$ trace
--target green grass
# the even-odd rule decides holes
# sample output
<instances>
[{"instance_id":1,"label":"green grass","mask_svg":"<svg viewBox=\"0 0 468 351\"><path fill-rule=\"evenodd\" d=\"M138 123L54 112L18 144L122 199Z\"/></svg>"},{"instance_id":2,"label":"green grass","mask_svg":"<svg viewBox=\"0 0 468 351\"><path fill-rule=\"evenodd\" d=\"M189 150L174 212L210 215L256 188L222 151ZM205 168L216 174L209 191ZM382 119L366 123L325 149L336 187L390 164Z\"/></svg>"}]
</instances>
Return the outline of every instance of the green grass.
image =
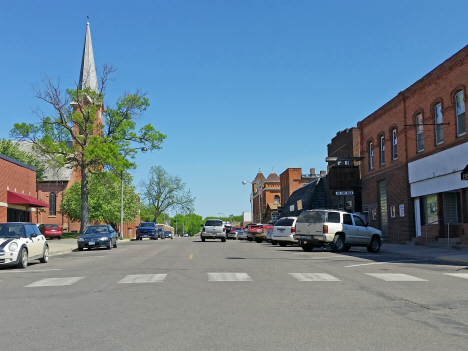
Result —
<instances>
[{"instance_id":1,"label":"green grass","mask_svg":"<svg viewBox=\"0 0 468 351\"><path fill-rule=\"evenodd\" d=\"M81 235L78 233L63 233L62 235L62 239L76 239Z\"/></svg>"}]
</instances>

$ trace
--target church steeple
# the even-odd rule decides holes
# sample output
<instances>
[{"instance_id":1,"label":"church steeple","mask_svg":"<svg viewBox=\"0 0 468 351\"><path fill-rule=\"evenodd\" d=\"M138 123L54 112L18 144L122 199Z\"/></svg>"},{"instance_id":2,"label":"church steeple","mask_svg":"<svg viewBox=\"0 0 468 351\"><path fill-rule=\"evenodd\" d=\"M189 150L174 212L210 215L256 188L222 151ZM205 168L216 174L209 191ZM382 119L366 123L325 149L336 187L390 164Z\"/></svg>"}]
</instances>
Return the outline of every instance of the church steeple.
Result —
<instances>
[{"instance_id":1,"label":"church steeple","mask_svg":"<svg viewBox=\"0 0 468 351\"><path fill-rule=\"evenodd\" d=\"M83 54L80 75L78 88L81 90L87 88L91 88L94 92L99 92L95 66L91 38L89 21L87 24Z\"/></svg>"}]
</instances>

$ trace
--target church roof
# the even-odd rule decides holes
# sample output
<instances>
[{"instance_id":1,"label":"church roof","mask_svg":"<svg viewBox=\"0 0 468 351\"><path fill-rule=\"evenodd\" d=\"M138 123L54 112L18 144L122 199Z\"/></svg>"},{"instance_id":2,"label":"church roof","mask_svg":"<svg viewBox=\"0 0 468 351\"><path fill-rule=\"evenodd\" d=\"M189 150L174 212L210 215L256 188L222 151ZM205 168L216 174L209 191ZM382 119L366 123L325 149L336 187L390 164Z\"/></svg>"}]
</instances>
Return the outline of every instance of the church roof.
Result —
<instances>
[{"instance_id":1,"label":"church roof","mask_svg":"<svg viewBox=\"0 0 468 351\"><path fill-rule=\"evenodd\" d=\"M265 178L260 170L259 171L256 177L253 182L260 181L258 180L262 181L265 181Z\"/></svg>"},{"instance_id":2,"label":"church roof","mask_svg":"<svg viewBox=\"0 0 468 351\"><path fill-rule=\"evenodd\" d=\"M93 53L89 23L88 21L87 25L83 52L81 68L79 80L79 89L91 88L94 92L99 92L95 66Z\"/></svg>"},{"instance_id":3,"label":"church roof","mask_svg":"<svg viewBox=\"0 0 468 351\"><path fill-rule=\"evenodd\" d=\"M277 174L273 171L272 171L266 180L268 182L280 182L280 179Z\"/></svg>"}]
</instances>

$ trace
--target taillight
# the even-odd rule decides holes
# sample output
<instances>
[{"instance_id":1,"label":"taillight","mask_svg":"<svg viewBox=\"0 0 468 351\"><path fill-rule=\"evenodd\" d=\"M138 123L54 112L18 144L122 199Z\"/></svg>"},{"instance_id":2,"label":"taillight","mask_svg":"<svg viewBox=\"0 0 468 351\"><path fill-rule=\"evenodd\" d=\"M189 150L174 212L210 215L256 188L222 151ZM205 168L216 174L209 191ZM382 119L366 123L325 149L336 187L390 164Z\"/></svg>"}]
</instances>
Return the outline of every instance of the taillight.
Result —
<instances>
[{"instance_id":1,"label":"taillight","mask_svg":"<svg viewBox=\"0 0 468 351\"><path fill-rule=\"evenodd\" d=\"M227 229L223 228L223 232L227 231L225 230Z\"/></svg>"},{"instance_id":2,"label":"taillight","mask_svg":"<svg viewBox=\"0 0 468 351\"><path fill-rule=\"evenodd\" d=\"M295 227L291 227L291 233L295 233L296 232L296 228Z\"/></svg>"},{"instance_id":3,"label":"taillight","mask_svg":"<svg viewBox=\"0 0 468 351\"><path fill-rule=\"evenodd\" d=\"M327 225L323 225L323 232L324 234L328 234L328 226Z\"/></svg>"}]
</instances>

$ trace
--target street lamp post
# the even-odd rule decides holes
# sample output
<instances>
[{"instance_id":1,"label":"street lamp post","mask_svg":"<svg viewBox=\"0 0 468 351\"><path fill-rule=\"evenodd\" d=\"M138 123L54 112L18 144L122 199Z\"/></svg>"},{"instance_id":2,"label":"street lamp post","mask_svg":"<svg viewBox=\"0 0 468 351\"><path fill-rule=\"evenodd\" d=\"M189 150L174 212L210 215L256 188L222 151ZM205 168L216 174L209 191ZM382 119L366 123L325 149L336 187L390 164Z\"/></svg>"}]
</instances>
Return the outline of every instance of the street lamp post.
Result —
<instances>
[{"instance_id":1,"label":"street lamp post","mask_svg":"<svg viewBox=\"0 0 468 351\"><path fill-rule=\"evenodd\" d=\"M260 194L261 188L263 185L261 181L259 180L258 180L254 182L247 181L243 181L242 184L245 185L248 183L255 185L256 185L257 188L257 192L259 192L259 197L258 195L259 201L259 223L261 223L262 210L261 207L261 199ZM252 223L253 221L253 203L251 200L251 207ZM252 201L253 199L253 189L251 195L252 197Z\"/></svg>"},{"instance_id":2,"label":"street lamp post","mask_svg":"<svg viewBox=\"0 0 468 351\"><path fill-rule=\"evenodd\" d=\"M120 224L120 239L123 240L123 220L124 216L123 207L123 170L121 170L121 205ZM124 156L124 160L130 151L135 150L141 150L143 153L147 151L147 148L145 147L141 147L139 148L135 148L128 150Z\"/></svg>"},{"instance_id":3,"label":"street lamp post","mask_svg":"<svg viewBox=\"0 0 468 351\"><path fill-rule=\"evenodd\" d=\"M225 221L226 222L225 218L225 214L223 213L217 213L220 215L224 215L221 217L224 217L224 223ZM227 223L225 223L225 224L226 224Z\"/></svg>"}]
</instances>

